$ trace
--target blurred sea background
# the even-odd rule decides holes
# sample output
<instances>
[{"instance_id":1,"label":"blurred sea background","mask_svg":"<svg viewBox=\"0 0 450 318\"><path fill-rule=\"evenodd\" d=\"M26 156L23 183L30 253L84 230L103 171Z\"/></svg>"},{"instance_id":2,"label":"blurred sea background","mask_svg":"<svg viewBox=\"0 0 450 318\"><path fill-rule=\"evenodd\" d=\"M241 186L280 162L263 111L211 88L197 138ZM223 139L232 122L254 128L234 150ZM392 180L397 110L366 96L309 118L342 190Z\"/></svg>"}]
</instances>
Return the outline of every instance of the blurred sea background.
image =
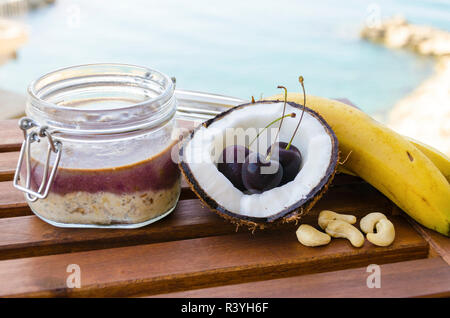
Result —
<instances>
[{"instance_id":1,"label":"blurred sea background","mask_svg":"<svg viewBox=\"0 0 450 318\"><path fill-rule=\"evenodd\" d=\"M101 62L112 62L142 65L157 69L177 79L177 87L181 88L229 95L248 99L253 95L257 98L281 92L276 85L284 85L291 91L300 91L297 79L300 74L304 76L307 93L328 97L345 97L372 115L384 114L400 99L412 91L433 72L433 60L406 50L394 50L360 39L359 32L363 26L400 13L411 23L428 25L450 31L450 1L410 0L384 1L345 0L341 2L329 0L320 1L250 0L208 1L204 0L188 1L177 0L155 1L57 0L54 4L31 11L16 19L29 26L29 41L19 50L17 58L0 66L0 89L26 94L27 85L33 80L50 71L71 65Z\"/></svg>"}]
</instances>

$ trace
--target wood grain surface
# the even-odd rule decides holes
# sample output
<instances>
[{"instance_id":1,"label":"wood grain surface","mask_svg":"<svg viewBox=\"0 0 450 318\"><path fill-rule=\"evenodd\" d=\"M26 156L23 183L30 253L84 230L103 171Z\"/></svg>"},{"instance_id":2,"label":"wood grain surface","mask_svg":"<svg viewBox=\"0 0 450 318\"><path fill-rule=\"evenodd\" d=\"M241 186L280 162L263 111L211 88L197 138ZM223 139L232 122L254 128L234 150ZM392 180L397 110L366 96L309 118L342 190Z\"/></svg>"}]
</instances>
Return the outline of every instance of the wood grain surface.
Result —
<instances>
[{"instance_id":1,"label":"wood grain surface","mask_svg":"<svg viewBox=\"0 0 450 318\"><path fill-rule=\"evenodd\" d=\"M28 216L0 218L0 259L6 259L86 250L117 246L137 245L137 244L208 236L234 232L236 227L228 223L203 206L198 199L182 199L179 203L175 211L165 219L150 226L139 229L121 230L99 229L66 229L54 227L42 221L37 217L33 215ZM346 212L361 215L365 214L367 210L389 213L390 203L385 197L365 183L354 190L347 186L333 187L305 218L303 222L316 223L318 212L324 209L332 209L339 212ZM295 226L288 226L290 232L295 232Z\"/></svg>"},{"instance_id":2,"label":"wood grain surface","mask_svg":"<svg viewBox=\"0 0 450 318\"><path fill-rule=\"evenodd\" d=\"M450 297L450 269L441 258L435 258L416 260L380 265L380 288L368 288L367 280L373 272L367 271L367 267L363 267L352 269L278 279L202 289L152 296L156 297L195 298L201 297L234 298L254 298L277 297L281 298L314 297L330 297L334 298L341 297L358 297L371 298L380 297L384 298L413 297Z\"/></svg>"},{"instance_id":3,"label":"wood grain surface","mask_svg":"<svg viewBox=\"0 0 450 318\"><path fill-rule=\"evenodd\" d=\"M13 182L10 181L6 182L0 182L0 218L26 215L30 215L31 212L24 198L24 194L13 187Z\"/></svg>"},{"instance_id":4,"label":"wood grain surface","mask_svg":"<svg viewBox=\"0 0 450 318\"><path fill-rule=\"evenodd\" d=\"M434 251L436 255L440 257L450 266L450 239L447 237L441 234L431 230L423 227L409 217L405 217L413 226L416 231L422 235L426 241L430 243L430 248Z\"/></svg>"},{"instance_id":5,"label":"wood grain surface","mask_svg":"<svg viewBox=\"0 0 450 318\"><path fill-rule=\"evenodd\" d=\"M391 247L375 247L368 242L361 248L353 248L346 239L334 239L329 245L319 248L308 248L298 243L294 231L269 231L252 233L242 233L134 246L75 253L6 260L0 262L0 296L131 296L141 294L165 293L182 290L306 274L362 266L374 263L379 264L403 261L426 257L428 253L428 244L402 217L392 217L398 235ZM66 287L67 274L66 269L69 264L76 264L80 267L82 288L78 289L70 289Z\"/></svg>"},{"instance_id":6,"label":"wood grain surface","mask_svg":"<svg viewBox=\"0 0 450 318\"><path fill-rule=\"evenodd\" d=\"M21 145L23 141L23 135L22 131L18 127L18 120L14 119L12 120L0 120L0 152L16 151L20 150Z\"/></svg>"},{"instance_id":7,"label":"wood grain surface","mask_svg":"<svg viewBox=\"0 0 450 318\"><path fill-rule=\"evenodd\" d=\"M19 156L19 152L17 151L15 152L0 152L0 182L3 181L8 181L13 180L14 172L15 171Z\"/></svg>"}]
</instances>

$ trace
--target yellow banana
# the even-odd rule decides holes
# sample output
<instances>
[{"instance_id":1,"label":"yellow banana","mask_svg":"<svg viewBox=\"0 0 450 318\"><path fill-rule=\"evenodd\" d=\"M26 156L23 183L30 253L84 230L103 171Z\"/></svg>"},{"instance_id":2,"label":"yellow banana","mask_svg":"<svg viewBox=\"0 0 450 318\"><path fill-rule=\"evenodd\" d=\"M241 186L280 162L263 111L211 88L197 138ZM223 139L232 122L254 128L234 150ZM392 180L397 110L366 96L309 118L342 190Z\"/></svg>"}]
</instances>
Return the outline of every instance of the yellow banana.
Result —
<instances>
[{"instance_id":1,"label":"yellow banana","mask_svg":"<svg viewBox=\"0 0 450 318\"><path fill-rule=\"evenodd\" d=\"M450 235L450 184L432 161L404 137L378 122L363 112L353 107L340 102L324 98L307 95L306 105L320 114L334 130L339 142L339 147L344 159L351 150L352 153L344 164L344 168L358 175L378 189L409 215L422 225L448 236ZM303 94L290 93L287 100L303 104ZM284 95L277 95L266 99L284 101Z\"/></svg>"},{"instance_id":2,"label":"yellow banana","mask_svg":"<svg viewBox=\"0 0 450 318\"><path fill-rule=\"evenodd\" d=\"M436 149L428 145L409 137L404 136L408 140L426 156L431 160L444 176L450 183L450 160L447 156ZM344 165L338 165L337 170L341 173L356 176L356 174L347 169Z\"/></svg>"},{"instance_id":3,"label":"yellow banana","mask_svg":"<svg viewBox=\"0 0 450 318\"><path fill-rule=\"evenodd\" d=\"M447 180L450 183L450 158L445 155L438 150L428 145L414 139L410 137L404 136L407 139L413 144L424 154L430 159L441 172ZM343 165L339 165L337 170L341 173L355 176L357 175L347 169ZM345 103L356 108L359 109L354 105L349 102Z\"/></svg>"},{"instance_id":4,"label":"yellow banana","mask_svg":"<svg viewBox=\"0 0 450 318\"><path fill-rule=\"evenodd\" d=\"M405 137L413 144L424 154L430 159L441 172L447 180L450 183L450 158L443 153L436 149L428 145L409 137Z\"/></svg>"}]
</instances>

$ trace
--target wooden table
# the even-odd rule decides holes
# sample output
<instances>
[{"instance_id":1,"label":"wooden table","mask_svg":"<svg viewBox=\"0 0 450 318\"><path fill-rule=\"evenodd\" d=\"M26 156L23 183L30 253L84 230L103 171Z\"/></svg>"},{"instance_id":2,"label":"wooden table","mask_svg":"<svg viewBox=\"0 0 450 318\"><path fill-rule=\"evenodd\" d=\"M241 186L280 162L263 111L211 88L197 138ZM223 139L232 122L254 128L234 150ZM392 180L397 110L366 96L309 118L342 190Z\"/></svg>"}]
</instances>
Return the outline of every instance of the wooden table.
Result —
<instances>
[{"instance_id":1,"label":"wooden table","mask_svg":"<svg viewBox=\"0 0 450 318\"><path fill-rule=\"evenodd\" d=\"M181 198L175 211L165 219L143 228L130 230L84 229L60 229L45 223L32 214L21 193L12 187L12 178L23 136L18 128L16 120L0 121L0 297L35 296L95 296L218 297L415 297L450 296L450 239L420 227L407 217L384 196L371 186L358 178L337 174L332 186L304 221L311 224L317 223L317 213L324 209L350 213L360 217L372 211L380 211L388 215L395 225L397 234L394 244L388 247L377 247L366 241L362 249L353 248L345 239L334 239L328 246L317 248L303 247L296 239L294 225L287 225L275 230L259 231L253 234L241 227L236 233L236 228L206 209L183 182ZM369 264L381 265L381 288L368 288L366 282L371 272L366 272ZM67 272L70 263L80 267L81 288L67 288L67 279L72 272Z\"/></svg>"}]
</instances>

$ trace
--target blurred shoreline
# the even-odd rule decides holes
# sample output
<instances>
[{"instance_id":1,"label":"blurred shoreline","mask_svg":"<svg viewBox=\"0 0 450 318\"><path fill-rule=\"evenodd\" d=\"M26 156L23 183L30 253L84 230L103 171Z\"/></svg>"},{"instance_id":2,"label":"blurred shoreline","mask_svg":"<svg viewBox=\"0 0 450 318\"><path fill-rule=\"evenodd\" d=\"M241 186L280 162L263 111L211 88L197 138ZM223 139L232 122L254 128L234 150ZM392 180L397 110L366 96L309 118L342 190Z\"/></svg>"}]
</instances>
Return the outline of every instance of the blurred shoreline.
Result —
<instances>
[{"instance_id":1,"label":"blurred shoreline","mask_svg":"<svg viewBox=\"0 0 450 318\"><path fill-rule=\"evenodd\" d=\"M450 33L430 27L410 24L403 18L396 17L385 21L374 27L365 27L361 32L362 37L373 42L382 44L389 48L398 49L409 49L421 55L434 57L436 61L434 73L417 87L414 91L397 102L387 116L387 125L400 133L421 141L430 145L450 156Z\"/></svg>"}]
</instances>

